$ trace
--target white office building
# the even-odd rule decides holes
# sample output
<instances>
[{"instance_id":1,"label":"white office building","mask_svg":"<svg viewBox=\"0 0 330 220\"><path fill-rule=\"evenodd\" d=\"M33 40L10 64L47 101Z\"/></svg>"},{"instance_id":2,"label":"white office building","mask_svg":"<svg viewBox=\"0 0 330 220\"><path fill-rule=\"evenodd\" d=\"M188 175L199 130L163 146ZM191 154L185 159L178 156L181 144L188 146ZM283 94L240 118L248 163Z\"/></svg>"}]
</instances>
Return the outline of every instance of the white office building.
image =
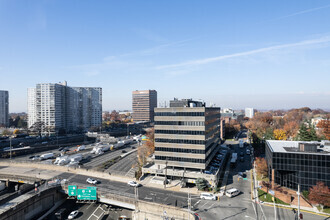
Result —
<instances>
[{"instance_id":1,"label":"white office building","mask_svg":"<svg viewBox=\"0 0 330 220\"><path fill-rule=\"evenodd\" d=\"M0 127L8 127L9 125L9 96L8 91L6 91L0 90Z\"/></svg>"},{"instance_id":2,"label":"white office building","mask_svg":"<svg viewBox=\"0 0 330 220\"><path fill-rule=\"evenodd\" d=\"M245 108L245 117L252 118L254 117L254 109L252 108Z\"/></svg>"},{"instance_id":3,"label":"white office building","mask_svg":"<svg viewBox=\"0 0 330 220\"><path fill-rule=\"evenodd\" d=\"M28 127L31 128L38 123L42 128L42 130L46 133L50 131L53 132L63 129L68 132L76 131L79 132L85 131L92 127L97 127L101 126L102 120L102 88L96 87L68 87L65 81L64 83L45 83L37 84L35 88L28 88Z\"/></svg>"}]
</instances>

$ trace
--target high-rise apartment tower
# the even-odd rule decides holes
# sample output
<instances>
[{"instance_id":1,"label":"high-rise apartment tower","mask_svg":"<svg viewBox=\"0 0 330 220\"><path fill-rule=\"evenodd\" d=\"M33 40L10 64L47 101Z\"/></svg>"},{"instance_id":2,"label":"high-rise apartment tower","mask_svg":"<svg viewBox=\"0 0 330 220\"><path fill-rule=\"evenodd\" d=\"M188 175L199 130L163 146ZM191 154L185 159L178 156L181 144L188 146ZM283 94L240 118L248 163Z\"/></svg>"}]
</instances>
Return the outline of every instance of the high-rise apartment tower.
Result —
<instances>
[{"instance_id":1,"label":"high-rise apartment tower","mask_svg":"<svg viewBox=\"0 0 330 220\"><path fill-rule=\"evenodd\" d=\"M35 88L28 88L28 127L30 128L39 123L44 130L58 131L60 128L70 132L73 131L85 131L92 127L97 127L101 126L102 120L102 88L96 87L68 87L65 81L64 83L45 83L37 84Z\"/></svg>"},{"instance_id":2,"label":"high-rise apartment tower","mask_svg":"<svg viewBox=\"0 0 330 220\"><path fill-rule=\"evenodd\" d=\"M6 91L0 90L0 126L8 127L9 125L9 96L8 91Z\"/></svg>"}]
</instances>

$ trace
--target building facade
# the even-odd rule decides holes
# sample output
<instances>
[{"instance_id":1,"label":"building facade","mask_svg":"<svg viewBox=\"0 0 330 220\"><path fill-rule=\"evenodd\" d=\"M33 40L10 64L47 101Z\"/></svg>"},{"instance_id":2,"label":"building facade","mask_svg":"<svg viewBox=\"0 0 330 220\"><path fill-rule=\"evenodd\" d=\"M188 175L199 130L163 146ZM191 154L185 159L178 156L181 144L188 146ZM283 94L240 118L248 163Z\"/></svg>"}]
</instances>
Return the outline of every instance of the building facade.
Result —
<instances>
[{"instance_id":1,"label":"building facade","mask_svg":"<svg viewBox=\"0 0 330 220\"><path fill-rule=\"evenodd\" d=\"M99 127L102 123L102 89L98 87L94 88L76 87L68 87L65 81L64 83L45 83L37 84L35 88L28 88L28 127L30 128L39 124L44 132L54 132L63 129L68 132L80 132L88 130L91 127Z\"/></svg>"},{"instance_id":2,"label":"building facade","mask_svg":"<svg viewBox=\"0 0 330 220\"><path fill-rule=\"evenodd\" d=\"M133 120L134 122L138 122L145 121L152 122L154 118L154 110L157 106L157 91L155 90L141 90L139 91L137 90L132 92L132 100Z\"/></svg>"},{"instance_id":3,"label":"building facade","mask_svg":"<svg viewBox=\"0 0 330 220\"><path fill-rule=\"evenodd\" d=\"M192 169L201 171L205 170L208 165L216 153L215 149L220 143L220 108L210 107L205 107L205 103L189 100L174 100L171 103L169 108L155 108L155 164L159 166L158 170L165 166L173 167L173 169Z\"/></svg>"},{"instance_id":4,"label":"building facade","mask_svg":"<svg viewBox=\"0 0 330 220\"><path fill-rule=\"evenodd\" d=\"M9 126L9 95L8 91L6 91L0 90L0 126L7 127Z\"/></svg>"},{"instance_id":5,"label":"building facade","mask_svg":"<svg viewBox=\"0 0 330 220\"><path fill-rule=\"evenodd\" d=\"M273 183L293 189L297 190L299 183L302 190L307 190L312 186L316 185L317 181L322 181L328 186L330 186L330 145L328 144L317 142L282 141L268 140L266 143L266 160L268 165L270 181Z\"/></svg>"}]
</instances>

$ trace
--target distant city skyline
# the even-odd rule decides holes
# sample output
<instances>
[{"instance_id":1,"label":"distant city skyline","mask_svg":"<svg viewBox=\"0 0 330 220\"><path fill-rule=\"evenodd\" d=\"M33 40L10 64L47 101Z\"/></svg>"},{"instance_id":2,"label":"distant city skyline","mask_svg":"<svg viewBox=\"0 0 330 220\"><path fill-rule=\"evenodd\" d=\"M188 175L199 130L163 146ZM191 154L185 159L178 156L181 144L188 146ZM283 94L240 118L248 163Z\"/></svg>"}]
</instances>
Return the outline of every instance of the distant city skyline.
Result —
<instances>
[{"instance_id":1,"label":"distant city skyline","mask_svg":"<svg viewBox=\"0 0 330 220\"><path fill-rule=\"evenodd\" d=\"M39 83L55 83L65 80L69 82L69 86L102 87L103 95L103 110L132 110L132 102L131 91L154 89L158 92L158 102L167 102L175 97L201 99L222 108L244 109L250 107L257 110L298 108L303 107L330 109L330 52L330 6L329 1L320 0L310 1L268 1L261 4L260 1L233 2L229 1L141 1L128 3L121 1L51 1L32 1L4 0L0 3L0 27L3 33L0 37L0 90L9 91L9 112L27 112L27 89Z\"/></svg>"}]
</instances>

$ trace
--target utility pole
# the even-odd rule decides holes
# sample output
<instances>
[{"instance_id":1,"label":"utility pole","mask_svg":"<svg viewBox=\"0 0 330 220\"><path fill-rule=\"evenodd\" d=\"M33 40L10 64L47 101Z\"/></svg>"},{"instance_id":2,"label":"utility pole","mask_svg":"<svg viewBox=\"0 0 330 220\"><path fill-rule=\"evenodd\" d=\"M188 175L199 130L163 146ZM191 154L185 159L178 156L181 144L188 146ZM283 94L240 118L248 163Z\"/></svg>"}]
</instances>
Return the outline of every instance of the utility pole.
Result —
<instances>
[{"instance_id":1,"label":"utility pole","mask_svg":"<svg viewBox=\"0 0 330 220\"><path fill-rule=\"evenodd\" d=\"M190 220L191 206L191 201L190 192L190 188L188 188L188 220Z\"/></svg>"},{"instance_id":2,"label":"utility pole","mask_svg":"<svg viewBox=\"0 0 330 220\"><path fill-rule=\"evenodd\" d=\"M298 219L300 219L300 184L298 179L298 193L297 191L298 199Z\"/></svg>"},{"instance_id":3,"label":"utility pole","mask_svg":"<svg viewBox=\"0 0 330 220\"><path fill-rule=\"evenodd\" d=\"M274 201L274 208L275 220L277 219L276 216L277 218L276 212L275 199L276 198L275 195L275 190L274 188L274 193L273 197Z\"/></svg>"},{"instance_id":4,"label":"utility pole","mask_svg":"<svg viewBox=\"0 0 330 220\"><path fill-rule=\"evenodd\" d=\"M12 158L12 138L10 135L9 140L10 138L10 161Z\"/></svg>"}]
</instances>

